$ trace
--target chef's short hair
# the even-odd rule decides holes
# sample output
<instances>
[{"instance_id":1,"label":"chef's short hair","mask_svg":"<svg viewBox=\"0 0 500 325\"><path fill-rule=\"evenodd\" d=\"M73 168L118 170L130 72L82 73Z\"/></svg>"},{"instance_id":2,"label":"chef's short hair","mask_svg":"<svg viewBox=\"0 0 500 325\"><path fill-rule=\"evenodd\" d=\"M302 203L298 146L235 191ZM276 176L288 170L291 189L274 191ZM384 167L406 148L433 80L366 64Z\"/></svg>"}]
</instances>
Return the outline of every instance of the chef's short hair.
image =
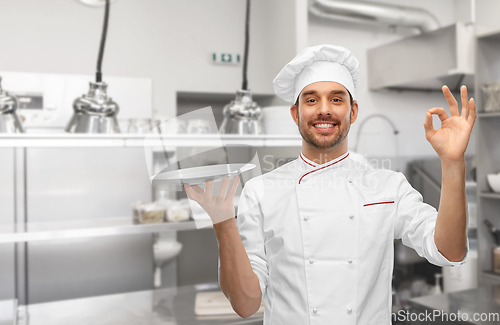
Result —
<instances>
[{"instance_id":1,"label":"chef's short hair","mask_svg":"<svg viewBox=\"0 0 500 325\"><path fill-rule=\"evenodd\" d=\"M349 93L350 102L350 106L352 109L353 105L353 98L350 92L347 89L348 95ZM300 94L297 98L296 102L295 103L295 107L296 105L297 109L299 108L299 104Z\"/></svg>"}]
</instances>

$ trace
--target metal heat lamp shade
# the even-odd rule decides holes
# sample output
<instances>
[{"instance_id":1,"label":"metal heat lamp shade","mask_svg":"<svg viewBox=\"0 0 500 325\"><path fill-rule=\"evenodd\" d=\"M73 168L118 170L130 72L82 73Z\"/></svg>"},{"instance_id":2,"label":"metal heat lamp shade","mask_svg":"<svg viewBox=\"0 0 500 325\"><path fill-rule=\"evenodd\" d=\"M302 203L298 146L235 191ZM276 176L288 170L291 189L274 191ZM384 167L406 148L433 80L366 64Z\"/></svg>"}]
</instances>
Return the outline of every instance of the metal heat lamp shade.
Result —
<instances>
[{"instance_id":1,"label":"metal heat lamp shade","mask_svg":"<svg viewBox=\"0 0 500 325\"><path fill-rule=\"evenodd\" d=\"M105 0L105 10L103 27L97 63L96 82L90 82L90 87L89 92L81 97L76 99L73 104L74 113L65 129L68 133L120 133L120 131L116 116L119 110L118 106L112 99L107 97L107 84L102 81L102 73L101 69L106 39L109 14L110 0Z\"/></svg>"},{"instance_id":2,"label":"metal heat lamp shade","mask_svg":"<svg viewBox=\"0 0 500 325\"><path fill-rule=\"evenodd\" d=\"M0 75L0 133L24 133L24 130L16 111L19 105L18 99L13 95L11 95L7 92L2 89L1 84L2 79Z\"/></svg>"},{"instance_id":3,"label":"metal heat lamp shade","mask_svg":"<svg viewBox=\"0 0 500 325\"><path fill-rule=\"evenodd\" d=\"M263 129L262 120L262 111L258 104L252 100L252 96L250 90L238 90L235 99L225 106L223 110L224 119L218 133L225 134L255 135L262 134Z\"/></svg>"},{"instance_id":4,"label":"metal heat lamp shade","mask_svg":"<svg viewBox=\"0 0 500 325\"><path fill-rule=\"evenodd\" d=\"M259 135L263 133L263 128L261 120L262 115L262 111L258 104L253 101L251 93L247 86L248 86L247 74L249 43L249 30L250 8L250 0L246 0L246 7L245 34L245 45L243 61L243 76L242 89L237 91L236 98L227 105L225 106L223 111L224 119L219 130L220 135L221 134Z\"/></svg>"},{"instance_id":5,"label":"metal heat lamp shade","mask_svg":"<svg viewBox=\"0 0 500 325\"><path fill-rule=\"evenodd\" d=\"M108 98L106 92L107 88L107 84L103 82L90 82L90 88L89 92L76 99L73 104L74 113L65 129L67 132L74 133L120 133L120 131L116 116L119 110L119 106L110 98Z\"/></svg>"}]
</instances>

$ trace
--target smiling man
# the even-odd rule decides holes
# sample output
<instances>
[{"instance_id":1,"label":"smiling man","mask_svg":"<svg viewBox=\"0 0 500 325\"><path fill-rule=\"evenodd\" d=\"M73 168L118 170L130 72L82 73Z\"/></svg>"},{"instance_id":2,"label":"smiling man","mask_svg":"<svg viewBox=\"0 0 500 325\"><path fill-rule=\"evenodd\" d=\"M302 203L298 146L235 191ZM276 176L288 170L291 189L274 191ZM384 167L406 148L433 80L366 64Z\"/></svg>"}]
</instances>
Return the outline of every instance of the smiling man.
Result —
<instances>
[{"instance_id":1,"label":"smiling man","mask_svg":"<svg viewBox=\"0 0 500 325\"><path fill-rule=\"evenodd\" d=\"M212 193L213 181L207 181L205 190L198 186L185 186L187 194L204 208L212 219L219 246L219 283L234 310L242 317L249 317L257 311L263 299L265 308L264 325L329 325L334 324L387 325L391 323L391 284L394 256L394 239L399 239L433 264L440 266L460 265L466 262L469 245L467 237L467 208L465 190L465 153L476 116L474 101L468 99L466 88L462 86L462 111L459 115L458 104L447 87L442 88L450 107L451 116L442 108L433 108L428 111L424 122L425 136L441 159L443 176L439 212L422 201L422 197L408 182L402 173L373 168L352 158L348 150L348 132L359 114L355 91L359 70L359 63L348 50L339 46L321 45L305 49L283 68L274 81L276 95L291 103L290 112L302 135L302 151L297 159L266 174L249 180L242 191L236 221L232 202L239 179L234 179L226 195L231 180L224 178L217 198ZM432 125L432 114L437 114L441 120L441 128L435 130Z\"/></svg>"},{"instance_id":2,"label":"smiling man","mask_svg":"<svg viewBox=\"0 0 500 325\"><path fill-rule=\"evenodd\" d=\"M316 82L305 87L296 102L291 108L291 113L293 118L298 126L304 142L303 147L303 154L307 157L317 157L320 163L330 157L334 157L346 149L342 144L348 145L346 140L351 124L357 119L358 106L357 102L354 102L350 94L345 87L336 82L324 82ZM335 115L328 111L334 108ZM299 106L302 106L301 114L299 114ZM330 104L325 105L325 101Z\"/></svg>"}]
</instances>

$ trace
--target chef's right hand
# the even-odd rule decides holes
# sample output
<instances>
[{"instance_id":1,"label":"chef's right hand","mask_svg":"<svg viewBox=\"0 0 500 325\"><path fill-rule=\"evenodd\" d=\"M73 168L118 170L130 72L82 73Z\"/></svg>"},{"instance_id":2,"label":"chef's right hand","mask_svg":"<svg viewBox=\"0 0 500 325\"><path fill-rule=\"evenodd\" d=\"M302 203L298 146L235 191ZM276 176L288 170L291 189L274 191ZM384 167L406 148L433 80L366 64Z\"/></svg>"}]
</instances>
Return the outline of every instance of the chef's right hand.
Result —
<instances>
[{"instance_id":1,"label":"chef's right hand","mask_svg":"<svg viewBox=\"0 0 500 325\"><path fill-rule=\"evenodd\" d=\"M213 180L206 180L205 191L198 185L192 186L188 184L184 184L184 188L190 200L191 199L198 203L208 214L212 220L213 224L225 221L235 217L235 209L233 200L240 178L239 174L233 180L227 196L226 193L230 180L230 178L226 176L222 180L221 186L217 198L213 194Z\"/></svg>"}]
</instances>

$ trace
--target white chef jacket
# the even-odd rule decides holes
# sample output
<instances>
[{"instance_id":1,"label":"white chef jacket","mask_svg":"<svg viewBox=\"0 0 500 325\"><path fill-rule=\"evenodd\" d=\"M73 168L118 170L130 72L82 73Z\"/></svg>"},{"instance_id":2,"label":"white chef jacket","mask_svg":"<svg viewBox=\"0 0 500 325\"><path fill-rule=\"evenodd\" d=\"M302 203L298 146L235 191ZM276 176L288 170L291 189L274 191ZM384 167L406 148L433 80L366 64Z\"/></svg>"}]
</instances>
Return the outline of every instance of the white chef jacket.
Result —
<instances>
[{"instance_id":1,"label":"white chef jacket","mask_svg":"<svg viewBox=\"0 0 500 325\"><path fill-rule=\"evenodd\" d=\"M353 159L347 153L320 166L303 156L266 174L252 179L246 183L239 202L237 222L240 235L254 272L258 277L264 303L264 325L298 325L365 324L391 325L391 308L392 304L391 287L394 259L394 238L402 239L403 244L414 249L431 263L440 266L461 265L467 261L467 254L461 262L451 262L439 252L434 241L434 234L437 212L435 208L422 202L422 195L412 188L402 173L389 170L376 169ZM467 253L469 249L469 243L467 239Z\"/></svg>"}]
</instances>

